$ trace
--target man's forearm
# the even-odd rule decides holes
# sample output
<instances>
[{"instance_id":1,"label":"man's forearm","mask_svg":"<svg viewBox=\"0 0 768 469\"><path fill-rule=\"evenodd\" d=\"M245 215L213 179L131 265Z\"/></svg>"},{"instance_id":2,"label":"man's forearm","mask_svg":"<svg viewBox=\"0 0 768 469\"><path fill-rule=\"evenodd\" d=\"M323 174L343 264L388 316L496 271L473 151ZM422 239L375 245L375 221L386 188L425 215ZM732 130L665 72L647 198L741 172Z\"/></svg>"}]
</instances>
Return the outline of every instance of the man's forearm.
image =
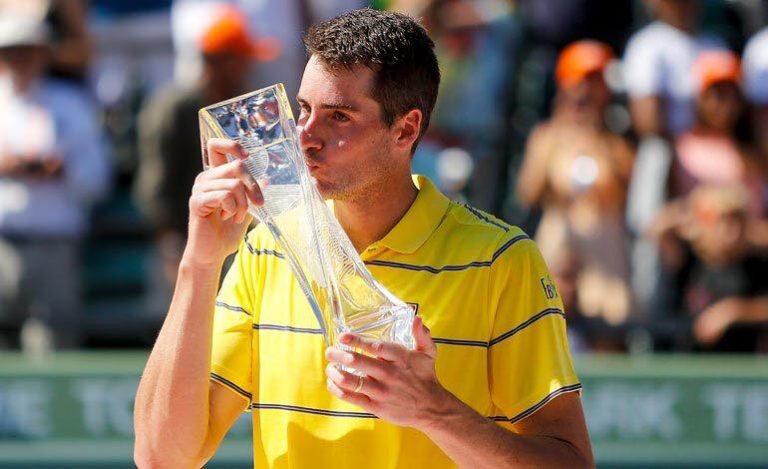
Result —
<instances>
[{"instance_id":1,"label":"man's forearm","mask_svg":"<svg viewBox=\"0 0 768 469\"><path fill-rule=\"evenodd\" d=\"M592 467L591 456L585 454L569 442L552 436L542 435L521 435L505 429L478 413L452 395L448 398L437 416L420 429L451 458L460 467L476 469L507 467Z\"/></svg>"},{"instance_id":2,"label":"man's forearm","mask_svg":"<svg viewBox=\"0 0 768 469\"><path fill-rule=\"evenodd\" d=\"M204 268L194 267L182 261L179 271L176 290L168 314L146 366L137 393L135 408L136 447L135 457L140 467L186 467L185 462L194 464L206 440L209 417L209 395L210 391L209 368L212 333L212 317L220 272L220 268Z\"/></svg>"},{"instance_id":3,"label":"man's forearm","mask_svg":"<svg viewBox=\"0 0 768 469\"><path fill-rule=\"evenodd\" d=\"M743 299L743 309L738 320L742 322L749 323L768 321L768 294L755 297Z\"/></svg>"}]
</instances>

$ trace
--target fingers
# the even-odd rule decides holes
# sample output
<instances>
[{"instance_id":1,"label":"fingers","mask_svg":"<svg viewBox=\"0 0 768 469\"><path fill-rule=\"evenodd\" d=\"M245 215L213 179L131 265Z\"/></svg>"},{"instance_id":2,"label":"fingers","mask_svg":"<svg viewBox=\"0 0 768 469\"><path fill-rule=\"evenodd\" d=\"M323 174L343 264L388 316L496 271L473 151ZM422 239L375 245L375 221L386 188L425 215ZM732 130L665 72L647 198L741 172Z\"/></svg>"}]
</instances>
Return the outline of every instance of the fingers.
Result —
<instances>
[{"instance_id":1,"label":"fingers","mask_svg":"<svg viewBox=\"0 0 768 469\"><path fill-rule=\"evenodd\" d=\"M241 223L247 218L248 201L257 206L263 205L263 196L258 185L248 174L243 160L237 160L200 173L196 180L190 201L190 209L195 213L202 216L207 216L217 209L222 209L222 219L226 220L234 217L234 222Z\"/></svg>"},{"instance_id":2,"label":"fingers","mask_svg":"<svg viewBox=\"0 0 768 469\"><path fill-rule=\"evenodd\" d=\"M423 323L421 317L417 316L414 319L412 326L412 332L415 343L415 349L424 353L433 358L436 356L437 349L435 344L431 337L430 331Z\"/></svg>"},{"instance_id":3,"label":"fingers","mask_svg":"<svg viewBox=\"0 0 768 469\"><path fill-rule=\"evenodd\" d=\"M351 392L341 388L336 383L329 378L327 380L327 389L335 396L340 399L358 406L364 409L368 408L370 406L371 402L370 398L364 394Z\"/></svg>"},{"instance_id":4,"label":"fingers","mask_svg":"<svg viewBox=\"0 0 768 469\"><path fill-rule=\"evenodd\" d=\"M213 179L236 178L243 180L245 182L254 182L248 170L244 160L235 160L210 169L200 174L204 175L204 179Z\"/></svg>"},{"instance_id":5,"label":"fingers","mask_svg":"<svg viewBox=\"0 0 768 469\"><path fill-rule=\"evenodd\" d=\"M393 364L391 362L368 356L359 353L344 351L334 347L329 347L326 352L326 358L333 364L339 364L359 371L373 378L384 381L390 379L394 371L392 368Z\"/></svg>"},{"instance_id":6,"label":"fingers","mask_svg":"<svg viewBox=\"0 0 768 469\"><path fill-rule=\"evenodd\" d=\"M238 179L242 181L243 185L246 190L246 194L255 205L259 206L263 204L263 195L259 185L253 178L248 171L247 167L244 160L236 160L200 173L197 182L201 182L222 179Z\"/></svg>"},{"instance_id":7,"label":"fingers","mask_svg":"<svg viewBox=\"0 0 768 469\"><path fill-rule=\"evenodd\" d=\"M375 399L381 396L385 389L385 387L383 383L370 376L362 377L343 370L330 363L326 368L326 375L329 381L338 388L346 393L357 394L362 394L370 398Z\"/></svg>"},{"instance_id":8,"label":"fingers","mask_svg":"<svg viewBox=\"0 0 768 469\"><path fill-rule=\"evenodd\" d=\"M217 138L208 139L206 146L209 162L211 167L217 167L225 164L228 162L227 155L231 155L239 159L245 159L248 155L239 143L233 140Z\"/></svg>"},{"instance_id":9,"label":"fingers","mask_svg":"<svg viewBox=\"0 0 768 469\"><path fill-rule=\"evenodd\" d=\"M232 193L227 191L209 191L196 196L193 201L192 210L199 215L204 216L208 216L219 208L222 213L222 219L225 220L237 215L239 210L246 210L247 207L240 208L234 198Z\"/></svg>"},{"instance_id":10,"label":"fingers","mask_svg":"<svg viewBox=\"0 0 768 469\"><path fill-rule=\"evenodd\" d=\"M356 349L360 349L369 354L385 360L396 362L400 362L404 361L407 349L397 344L383 342L378 340L367 339L361 336L349 333L344 333L339 338L340 343Z\"/></svg>"},{"instance_id":11,"label":"fingers","mask_svg":"<svg viewBox=\"0 0 768 469\"><path fill-rule=\"evenodd\" d=\"M223 190L231 192L238 204L247 208L247 201L250 200L255 203L260 201L255 192L249 188L247 184L238 179L216 179L209 181L204 181L195 186L193 192L200 193Z\"/></svg>"}]
</instances>

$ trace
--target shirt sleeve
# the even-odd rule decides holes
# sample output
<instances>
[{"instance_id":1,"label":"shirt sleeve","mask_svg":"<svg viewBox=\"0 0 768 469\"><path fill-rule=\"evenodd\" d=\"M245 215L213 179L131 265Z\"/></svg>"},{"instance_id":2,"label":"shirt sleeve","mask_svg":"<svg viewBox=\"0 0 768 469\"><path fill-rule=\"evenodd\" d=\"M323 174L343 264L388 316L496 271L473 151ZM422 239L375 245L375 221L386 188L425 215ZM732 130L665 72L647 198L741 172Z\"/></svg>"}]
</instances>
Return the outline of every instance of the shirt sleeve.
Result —
<instances>
[{"instance_id":1,"label":"shirt sleeve","mask_svg":"<svg viewBox=\"0 0 768 469\"><path fill-rule=\"evenodd\" d=\"M744 52L742 64L743 68L743 85L746 97L754 104L761 106L768 105L768 27L748 42Z\"/></svg>"},{"instance_id":2,"label":"shirt sleeve","mask_svg":"<svg viewBox=\"0 0 768 469\"><path fill-rule=\"evenodd\" d=\"M657 44L651 43L652 36L644 34L642 29L629 40L623 60L623 75L625 79L627 91L631 98L639 98L658 95L662 94L662 69L660 62L659 49Z\"/></svg>"},{"instance_id":3,"label":"shirt sleeve","mask_svg":"<svg viewBox=\"0 0 768 469\"><path fill-rule=\"evenodd\" d=\"M254 361L254 350L258 350L257 335L253 333L253 323L254 307L249 286L253 285L254 259L248 248L247 238L242 244L231 266L224 279L215 304L210 372L211 379L223 385L251 403L254 392L254 385L252 375L252 368Z\"/></svg>"},{"instance_id":4,"label":"shirt sleeve","mask_svg":"<svg viewBox=\"0 0 768 469\"><path fill-rule=\"evenodd\" d=\"M568 344L563 306L557 289L537 247L528 237L520 233L511 237L497 250L498 256L491 268L490 295L490 306L495 313L489 349L489 368L491 395L495 408L494 419L501 422L514 423L532 414L560 394L581 390L581 385L574 371Z\"/></svg>"}]
</instances>

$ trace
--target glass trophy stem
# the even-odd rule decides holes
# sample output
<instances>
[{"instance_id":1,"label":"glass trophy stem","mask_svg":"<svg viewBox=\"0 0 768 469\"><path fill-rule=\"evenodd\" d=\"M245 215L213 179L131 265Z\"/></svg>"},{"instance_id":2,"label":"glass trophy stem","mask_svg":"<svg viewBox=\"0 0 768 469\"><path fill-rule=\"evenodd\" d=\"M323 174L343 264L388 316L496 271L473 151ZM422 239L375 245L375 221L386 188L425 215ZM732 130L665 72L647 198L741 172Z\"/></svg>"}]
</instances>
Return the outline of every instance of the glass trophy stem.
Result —
<instances>
[{"instance_id":1,"label":"glass trophy stem","mask_svg":"<svg viewBox=\"0 0 768 469\"><path fill-rule=\"evenodd\" d=\"M256 207L249 203L249 210L271 235L282 252L321 329L326 345L335 345L340 334L353 331L370 339L396 343L413 348L411 326L414 313L410 307L391 293L370 274L344 231L318 191L304 161L293 116L283 87L279 84L200 109L201 142L203 146L204 167L208 167L205 151L206 139L217 137L235 140L248 152L245 165L251 178L258 183L264 197L264 206Z\"/></svg>"}]
</instances>

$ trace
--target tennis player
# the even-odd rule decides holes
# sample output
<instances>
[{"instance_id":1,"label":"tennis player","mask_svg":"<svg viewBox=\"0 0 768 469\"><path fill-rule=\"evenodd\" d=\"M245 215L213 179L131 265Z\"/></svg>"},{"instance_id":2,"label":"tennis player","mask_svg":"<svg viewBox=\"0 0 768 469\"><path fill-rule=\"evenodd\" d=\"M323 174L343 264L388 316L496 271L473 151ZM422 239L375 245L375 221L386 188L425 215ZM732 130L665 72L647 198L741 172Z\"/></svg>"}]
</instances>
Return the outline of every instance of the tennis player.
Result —
<instances>
[{"instance_id":1,"label":"tennis player","mask_svg":"<svg viewBox=\"0 0 768 469\"><path fill-rule=\"evenodd\" d=\"M249 180L242 160L227 163L226 154L247 157L234 141L210 140L207 150L213 167L198 176L190 200L189 234L172 303L141 380L135 406L135 461L139 467L201 467L212 457L231 425L245 409L252 411L254 467L373 468L447 467L591 467L593 462L579 395L581 386L571 364L561 300L535 244L521 230L473 208L450 201L427 178L410 175L412 153L426 129L437 97L439 73L432 42L423 28L407 15L360 9L312 27L305 39L309 57L298 94L300 142L310 171L322 195L333 202L334 213L373 275L395 295L414 306L415 350L344 334L340 342L367 352L370 356L325 347L320 329L278 245L262 226L248 232L247 203L264 203L257 185ZM217 292L223 258L237 249L237 258ZM363 378L341 371L340 363L366 372Z\"/></svg>"}]
</instances>

